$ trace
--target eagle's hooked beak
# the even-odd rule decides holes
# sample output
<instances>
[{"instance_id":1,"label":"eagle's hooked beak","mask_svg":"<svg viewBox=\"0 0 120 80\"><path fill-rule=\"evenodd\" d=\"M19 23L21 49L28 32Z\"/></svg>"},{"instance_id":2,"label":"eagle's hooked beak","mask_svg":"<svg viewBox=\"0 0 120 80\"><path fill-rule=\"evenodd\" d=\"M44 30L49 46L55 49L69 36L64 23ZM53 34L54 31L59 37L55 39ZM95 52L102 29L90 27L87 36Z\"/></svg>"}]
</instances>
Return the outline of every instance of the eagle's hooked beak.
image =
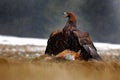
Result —
<instances>
[{"instance_id":1,"label":"eagle's hooked beak","mask_svg":"<svg viewBox=\"0 0 120 80\"><path fill-rule=\"evenodd\" d=\"M66 12L63 13L65 17L68 17L68 13Z\"/></svg>"}]
</instances>

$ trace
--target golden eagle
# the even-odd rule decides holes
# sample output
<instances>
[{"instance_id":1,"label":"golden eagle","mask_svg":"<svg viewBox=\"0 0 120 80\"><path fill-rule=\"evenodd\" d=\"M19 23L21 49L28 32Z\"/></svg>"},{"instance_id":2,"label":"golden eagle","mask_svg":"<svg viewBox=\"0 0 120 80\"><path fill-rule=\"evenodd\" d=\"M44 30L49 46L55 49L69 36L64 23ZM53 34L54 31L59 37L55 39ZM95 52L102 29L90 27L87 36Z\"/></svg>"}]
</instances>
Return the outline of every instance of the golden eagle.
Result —
<instances>
[{"instance_id":1,"label":"golden eagle","mask_svg":"<svg viewBox=\"0 0 120 80\"><path fill-rule=\"evenodd\" d=\"M45 52L45 54L52 55L56 55L61 52L67 49L69 49L69 50L77 52L80 51L80 57L85 60L87 61L88 60L94 58L92 59L102 60L102 58L98 55L97 50L94 45L92 41L88 32L83 32L77 28L76 23L76 17L74 13L72 12L64 12L64 14L68 19L67 23L66 21L65 27L61 30L57 30L52 32L48 40L47 45Z\"/></svg>"}]
</instances>

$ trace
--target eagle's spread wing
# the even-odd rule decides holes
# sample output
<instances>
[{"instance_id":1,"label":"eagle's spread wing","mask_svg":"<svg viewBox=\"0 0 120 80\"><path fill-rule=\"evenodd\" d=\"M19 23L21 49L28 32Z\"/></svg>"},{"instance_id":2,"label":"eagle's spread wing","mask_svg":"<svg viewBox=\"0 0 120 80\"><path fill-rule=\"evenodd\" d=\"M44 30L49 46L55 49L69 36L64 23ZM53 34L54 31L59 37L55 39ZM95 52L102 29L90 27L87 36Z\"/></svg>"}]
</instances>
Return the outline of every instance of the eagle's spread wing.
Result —
<instances>
[{"instance_id":1,"label":"eagle's spread wing","mask_svg":"<svg viewBox=\"0 0 120 80\"><path fill-rule=\"evenodd\" d=\"M52 32L48 40L46 49L45 54L52 55L56 55L60 52L61 52L66 49L67 44L64 37L63 32L63 30L57 30L53 32Z\"/></svg>"},{"instance_id":2,"label":"eagle's spread wing","mask_svg":"<svg viewBox=\"0 0 120 80\"><path fill-rule=\"evenodd\" d=\"M81 51L81 55L83 59L88 60L89 58L93 58L98 60L102 60L102 58L98 55L97 50L94 45L90 37L88 32L81 32L79 30L73 31L74 35L75 37L76 35L76 40L77 38L82 50Z\"/></svg>"}]
</instances>

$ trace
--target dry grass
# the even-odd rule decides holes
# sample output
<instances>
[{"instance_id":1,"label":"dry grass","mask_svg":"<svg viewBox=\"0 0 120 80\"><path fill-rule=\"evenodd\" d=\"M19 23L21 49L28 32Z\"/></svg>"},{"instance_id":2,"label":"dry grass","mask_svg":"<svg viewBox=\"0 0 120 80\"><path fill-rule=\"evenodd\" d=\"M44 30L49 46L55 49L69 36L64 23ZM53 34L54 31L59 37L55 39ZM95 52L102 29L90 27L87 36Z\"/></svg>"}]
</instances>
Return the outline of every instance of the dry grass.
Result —
<instances>
[{"instance_id":1,"label":"dry grass","mask_svg":"<svg viewBox=\"0 0 120 80\"><path fill-rule=\"evenodd\" d=\"M48 61L30 60L26 61L22 60L18 61L9 59L2 59L4 58L0 59L0 79L3 80L120 80L120 75L119 77L120 71L120 62L118 61L99 62L95 61L90 61L86 62L82 61L58 61L60 62L54 61Z\"/></svg>"},{"instance_id":2,"label":"dry grass","mask_svg":"<svg viewBox=\"0 0 120 80\"><path fill-rule=\"evenodd\" d=\"M47 60L43 59L47 56L36 57L38 58L33 58L21 57L21 55L27 53L25 52L21 52L23 53L19 55L18 54L20 51L17 50L17 51L12 52L13 48L9 47L9 49L8 50L5 46L4 49L2 46L0 53L1 53L0 56L0 80L120 80L120 57L118 56L114 56L102 55L102 58L105 60L100 62L93 60L87 62L80 60L73 61L59 60L54 59L52 60ZM37 52L34 52L30 53L30 55L31 55ZM6 53L6 55L1 54L3 53ZM29 53L29 52L27 52L28 55ZM19 48L18 48L19 50L21 49ZM118 53L120 53L119 50ZM12 56L7 56L10 55ZM20 59L17 58L19 58L20 56ZM14 57L15 56L17 57Z\"/></svg>"}]
</instances>

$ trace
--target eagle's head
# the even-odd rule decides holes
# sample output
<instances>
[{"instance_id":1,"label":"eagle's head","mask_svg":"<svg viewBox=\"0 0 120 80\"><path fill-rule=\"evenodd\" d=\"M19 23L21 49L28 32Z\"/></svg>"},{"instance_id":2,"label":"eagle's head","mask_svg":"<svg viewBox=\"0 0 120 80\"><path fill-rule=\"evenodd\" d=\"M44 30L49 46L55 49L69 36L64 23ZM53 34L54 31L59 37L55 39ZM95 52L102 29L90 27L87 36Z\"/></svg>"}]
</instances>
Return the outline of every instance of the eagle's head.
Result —
<instances>
[{"instance_id":1,"label":"eagle's head","mask_svg":"<svg viewBox=\"0 0 120 80\"><path fill-rule=\"evenodd\" d=\"M69 20L70 21L74 23L76 23L76 15L72 12L64 12L64 16L68 18Z\"/></svg>"}]
</instances>

